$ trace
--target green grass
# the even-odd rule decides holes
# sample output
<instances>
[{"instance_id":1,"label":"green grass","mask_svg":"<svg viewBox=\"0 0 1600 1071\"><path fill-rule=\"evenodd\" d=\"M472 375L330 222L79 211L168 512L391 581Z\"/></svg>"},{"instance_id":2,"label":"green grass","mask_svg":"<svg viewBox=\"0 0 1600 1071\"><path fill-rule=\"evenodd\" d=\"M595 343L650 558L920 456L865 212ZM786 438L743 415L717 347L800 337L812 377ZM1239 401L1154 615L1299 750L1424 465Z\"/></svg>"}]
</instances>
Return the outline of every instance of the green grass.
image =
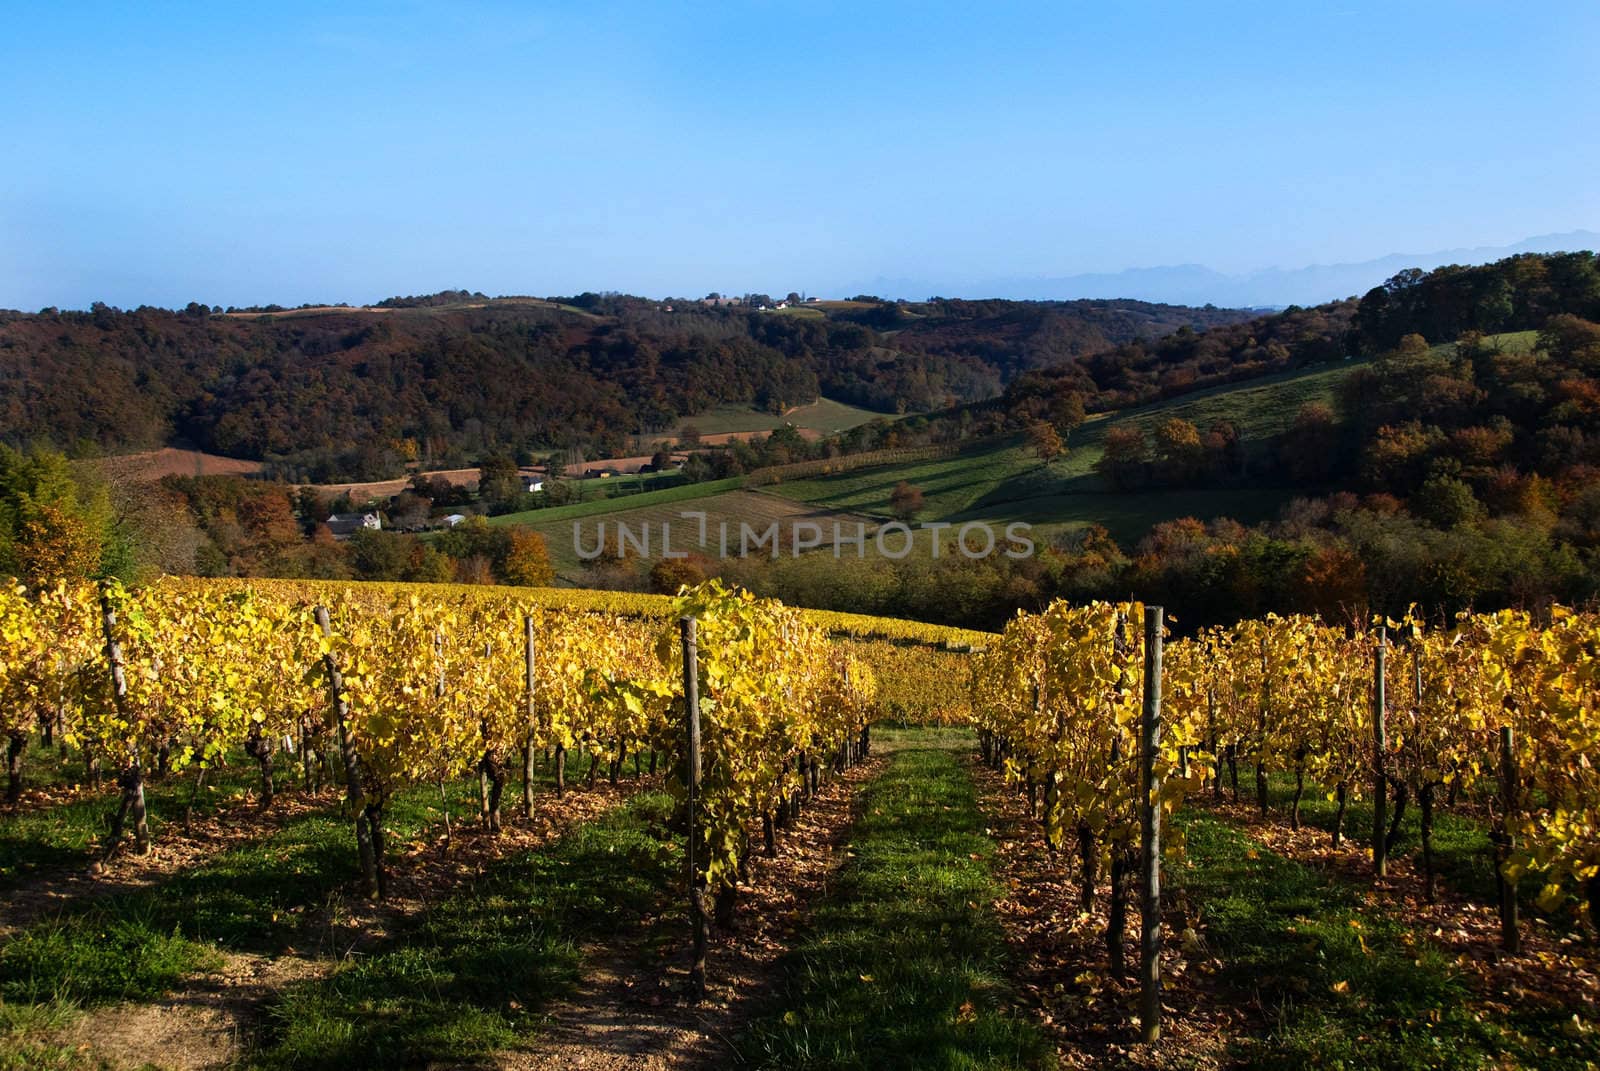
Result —
<instances>
[{"instance_id":1,"label":"green grass","mask_svg":"<svg viewBox=\"0 0 1600 1071\"><path fill-rule=\"evenodd\" d=\"M793 525L800 520L820 524L824 539L831 539L832 523L839 523L842 533L853 533L856 521L873 528L868 517L819 511L785 498L739 489L685 504L672 503L614 512L585 520L531 525L545 537L551 561L560 577L581 582L584 568L574 537L574 524L580 527L579 539L587 551L599 546L603 534L615 540L618 525L626 525L633 539L648 533L650 556L660 558L663 533L670 530L672 548L677 552L694 552L716 557L722 554L722 526L726 524L728 557L738 557L744 525L757 536L777 523L784 556L792 556L795 535ZM699 542L699 519L681 516L688 509L705 515L706 541ZM771 553L769 549L752 553Z\"/></svg>"},{"instance_id":2,"label":"green grass","mask_svg":"<svg viewBox=\"0 0 1600 1071\"><path fill-rule=\"evenodd\" d=\"M1348 360L1283 372L1206 388L1151 404L1091 418L1072 437L1072 444L1093 448L1096 460L1105 430L1115 426L1135 425L1151 435L1162 422L1175 417L1193 422L1203 433L1216 420L1226 420L1234 424L1246 444L1266 439L1288 429L1301 405L1316 401L1333 407L1341 382L1366 361Z\"/></svg>"},{"instance_id":3,"label":"green grass","mask_svg":"<svg viewBox=\"0 0 1600 1071\"><path fill-rule=\"evenodd\" d=\"M1179 517L1193 517L1206 521L1225 516L1249 525L1273 519L1294 496L1293 491L1271 488L1215 488L1140 492L1068 493L1031 498L1012 503L986 506L947 518L952 524L986 520L998 529L1011 521L1023 521L1033 526L1032 538L1037 542L1099 524L1124 546L1132 546L1155 525Z\"/></svg>"},{"instance_id":4,"label":"green grass","mask_svg":"<svg viewBox=\"0 0 1600 1071\"><path fill-rule=\"evenodd\" d=\"M980 520L998 524L1019 520L1041 527L1043 537L1093 524L1104 524L1120 541L1134 542L1158 522L1191 515L1206 519L1227 515L1248 522L1269 519L1298 491L1293 488L1221 488L1174 491L1159 488L1140 492L1114 492L1094 472L1106 431L1115 426L1136 425L1150 436L1163 421L1177 416L1192 422L1204 432L1214 421L1229 420L1238 428L1248 451L1288 428L1300 406L1309 401L1332 402L1342 380L1362 362L1352 361L1277 374L1210 388L1146 406L1092 418L1070 436L1067 455L1044 467L1018 437L975 446L951 457L776 484L766 490L817 505L889 517L892 489L903 480L923 489L926 507L917 520L962 522Z\"/></svg>"},{"instance_id":5,"label":"green grass","mask_svg":"<svg viewBox=\"0 0 1600 1071\"><path fill-rule=\"evenodd\" d=\"M658 472L617 474L611 476L572 480L582 495L582 501L572 504L581 505L656 491L667 490L683 485L683 477L676 469Z\"/></svg>"},{"instance_id":6,"label":"green grass","mask_svg":"<svg viewBox=\"0 0 1600 1071\"><path fill-rule=\"evenodd\" d=\"M725 479L684 485L610 499L598 499L569 505L502 515L487 519L490 525L518 524L523 525L550 524L646 507L679 503L726 492L742 487L744 477L731 477Z\"/></svg>"},{"instance_id":7,"label":"green grass","mask_svg":"<svg viewBox=\"0 0 1600 1071\"><path fill-rule=\"evenodd\" d=\"M1460 1068L1514 1066L1579 1069L1600 1056L1600 1045L1591 1037L1572 1041L1561 1034L1562 1015L1521 1002L1513 1017L1470 1006L1471 990L1442 950L1383 910L1369 907L1361 891L1338 878L1272 853L1223 820L1191 813L1180 819L1187 837L1187 862L1167 870L1168 885L1198 909L1208 947L1222 960L1221 981L1265 1017L1264 1029L1231 1039L1230 1064L1264 1068Z\"/></svg>"},{"instance_id":8,"label":"green grass","mask_svg":"<svg viewBox=\"0 0 1600 1071\"><path fill-rule=\"evenodd\" d=\"M10 888L37 872L88 864L90 851L104 842L110 816L119 802L114 777L107 777L104 788L55 805L25 807L13 812L0 811L0 889ZM260 780L257 766L240 753L230 757L230 766L210 770L205 788L194 794L194 770L147 782L146 803L152 836L157 836L174 822L180 821L193 795L195 816L211 815L229 806L246 806ZM42 749L42 762L33 768L56 785L75 783L83 774L80 762L62 758L60 753Z\"/></svg>"},{"instance_id":9,"label":"green grass","mask_svg":"<svg viewBox=\"0 0 1600 1071\"><path fill-rule=\"evenodd\" d=\"M949 457L771 484L765 491L828 508L868 513L883 517L892 516L888 501L895 486L903 480L923 489L926 507L918 519L933 520L981 507L996 490L1017 481L1027 484L1041 465L1015 438L1001 443L975 446ZM1040 479L1041 486L1048 486L1050 481Z\"/></svg>"},{"instance_id":10,"label":"green grass","mask_svg":"<svg viewBox=\"0 0 1600 1071\"><path fill-rule=\"evenodd\" d=\"M767 431L782 424L784 419L772 413L746 405L731 404L718 406L704 412L684 417L671 429L657 436L644 436L643 440L674 439L682 436L684 428L692 426L703 435L713 435Z\"/></svg>"},{"instance_id":11,"label":"green grass","mask_svg":"<svg viewBox=\"0 0 1600 1071\"><path fill-rule=\"evenodd\" d=\"M9 939L0 956L0 995L7 1004L41 1005L60 1002L99 1004L125 1000L144 1001L160 997L189 976L219 967L221 959L213 949L182 934L182 926L150 903L148 897L137 897L123 906L36 925Z\"/></svg>"},{"instance_id":12,"label":"green grass","mask_svg":"<svg viewBox=\"0 0 1600 1071\"><path fill-rule=\"evenodd\" d=\"M34 1003L65 1000L91 1005L126 999L151 999L214 964L215 949L279 953L296 944L315 946L322 934L307 931L307 918L319 911L330 915L358 876L353 827L338 815L338 804L330 795L326 809L304 814L270 835L223 852L200 865L177 873L157 888L113 897L98 897L27 926L0 946L0 1001ZM390 866L400 846L443 821L437 787L426 785L396 795L385 818L391 845ZM451 807L458 821L476 812L476 780L451 785Z\"/></svg>"},{"instance_id":13,"label":"green grass","mask_svg":"<svg viewBox=\"0 0 1600 1071\"><path fill-rule=\"evenodd\" d=\"M1538 333L1536 329L1487 335L1484 340L1486 346L1491 349L1496 349L1509 354L1526 354L1535 351ZM1452 357L1455 349L1454 341L1431 346L1432 350Z\"/></svg>"},{"instance_id":14,"label":"green grass","mask_svg":"<svg viewBox=\"0 0 1600 1071\"><path fill-rule=\"evenodd\" d=\"M666 828L672 802L663 792L643 792L607 816L578 828L553 845L504 859L436 904L377 953L355 961L328 978L291 987L272 1006L267 1032L246 1066L267 1069L348 1069L478 1065L473 1061L525 1039L540 1026L539 1008L554 996L569 990L583 969L583 943L605 938L661 909L682 866L681 846Z\"/></svg>"},{"instance_id":15,"label":"green grass","mask_svg":"<svg viewBox=\"0 0 1600 1071\"><path fill-rule=\"evenodd\" d=\"M815 402L794 409L783 415L782 420L799 428L815 430L825 436L839 433L878 419L895 419L892 415L824 398L819 398Z\"/></svg>"},{"instance_id":16,"label":"green grass","mask_svg":"<svg viewBox=\"0 0 1600 1071\"><path fill-rule=\"evenodd\" d=\"M978 448L951 458L773 485L762 490L827 508L888 517L890 493L902 479L922 489L927 505L917 522L940 520L956 524L982 520L998 528L1017 520L1037 527L1036 539L1046 539L1058 532L1102 524L1119 540L1131 543L1144 535L1153 524L1187 515L1207 520L1224 515L1249 523L1273 518L1295 492L1272 488L1222 488L1125 492L1106 491L1095 476L1071 477L1065 461L1046 469L1018 443Z\"/></svg>"},{"instance_id":17,"label":"green grass","mask_svg":"<svg viewBox=\"0 0 1600 1071\"><path fill-rule=\"evenodd\" d=\"M80 755L65 746L44 746L38 734L34 733L30 738L22 760L24 789L55 788L76 784L83 777L83 767Z\"/></svg>"},{"instance_id":18,"label":"green grass","mask_svg":"<svg viewBox=\"0 0 1600 1071\"><path fill-rule=\"evenodd\" d=\"M1033 1022L1012 1010L1003 933L990 905L999 890L987 859L997 848L985 832L973 785L957 757L944 745L951 734L904 732L878 738L879 747L895 747L887 770L868 787L848 843L852 855L828 898L816 907L811 930L784 962L784 980L768 1012L755 1022L740 1043L744 1056L755 1066L777 1068L869 1068L968 1069L1048 1066L1053 1062L1053 1049Z\"/></svg>"},{"instance_id":19,"label":"green grass","mask_svg":"<svg viewBox=\"0 0 1600 1071\"><path fill-rule=\"evenodd\" d=\"M1444 790L1440 790L1435 805L1433 842L1436 872L1441 882L1455 891L1481 903L1495 904L1498 896L1493 849L1489 828L1473 817L1447 809ZM1301 824L1331 833L1337 814L1337 805L1320 786L1308 784L1301 803ZM1408 800L1391 858L1413 856L1419 877L1421 873L1420 810L1415 800ZM1350 801L1343 824L1346 840L1370 847L1374 808L1368 798ZM1288 824L1294 782L1290 773L1274 772L1268 778L1269 819ZM1544 881L1538 873L1524 873L1520 887L1524 912L1539 914L1532 903ZM1255 801L1253 767L1240 764L1241 800ZM1393 814L1394 802L1391 797L1389 815ZM1224 788L1231 798L1231 785Z\"/></svg>"},{"instance_id":20,"label":"green grass","mask_svg":"<svg viewBox=\"0 0 1600 1071\"><path fill-rule=\"evenodd\" d=\"M99 1071L104 1065L59 1039L78 1017L78 1011L67 1003L42 1006L17 1005L0 1002L0 1071Z\"/></svg>"}]
</instances>

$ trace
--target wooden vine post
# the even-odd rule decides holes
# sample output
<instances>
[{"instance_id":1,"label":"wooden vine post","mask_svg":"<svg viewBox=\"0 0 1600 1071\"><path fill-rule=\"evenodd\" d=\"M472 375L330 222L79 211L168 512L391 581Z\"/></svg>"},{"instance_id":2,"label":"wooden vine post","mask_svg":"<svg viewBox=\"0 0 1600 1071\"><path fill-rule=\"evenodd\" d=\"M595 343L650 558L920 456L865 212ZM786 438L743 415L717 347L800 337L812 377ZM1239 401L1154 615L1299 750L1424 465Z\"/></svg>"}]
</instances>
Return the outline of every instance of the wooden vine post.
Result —
<instances>
[{"instance_id":1,"label":"wooden vine post","mask_svg":"<svg viewBox=\"0 0 1600 1071\"><path fill-rule=\"evenodd\" d=\"M533 812L532 786L535 756L536 722L536 664L535 623L532 615L525 615L524 621L525 635L525 678L526 730L522 752L523 765L522 778L522 802L524 818L532 818Z\"/></svg>"},{"instance_id":2,"label":"wooden vine post","mask_svg":"<svg viewBox=\"0 0 1600 1071\"><path fill-rule=\"evenodd\" d=\"M1161 988L1160 955L1162 946L1160 873L1161 867L1161 811L1159 797L1161 781L1157 765L1160 745L1160 725L1162 694L1163 607L1146 605L1144 618L1145 646L1144 688L1140 766L1140 798L1142 851L1140 1000L1142 1041L1150 1044L1159 1040L1161 1027Z\"/></svg>"},{"instance_id":3,"label":"wooden vine post","mask_svg":"<svg viewBox=\"0 0 1600 1071\"><path fill-rule=\"evenodd\" d=\"M488 778L488 827L491 833L498 835L502 830L501 804L506 774L501 748L497 745L491 748L486 748L482 763L483 768ZM493 642L485 639L483 650L484 664L491 664L493 660Z\"/></svg>"},{"instance_id":4,"label":"wooden vine post","mask_svg":"<svg viewBox=\"0 0 1600 1071\"><path fill-rule=\"evenodd\" d=\"M1387 866L1387 787L1385 714L1386 710L1386 627L1380 626L1377 631L1377 640L1374 663L1373 712L1374 751L1373 756L1373 828L1372 851L1374 875L1378 878L1385 877Z\"/></svg>"},{"instance_id":5,"label":"wooden vine post","mask_svg":"<svg viewBox=\"0 0 1600 1071\"><path fill-rule=\"evenodd\" d=\"M442 631L436 628L433 635L433 643L435 678L434 694L436 699L442 702L446 693L446 682L444 656L444 641ZM453 836L445 776L441 773L437 781L445 832L445 841L453 842ZM483 767L479 764L480 814L486 821L487 815L487 787L484 781ZM373 813L369 809L369 823Z\"/></svg>"},{"instance_id":6,"label":"wooden vine post","mask_svg":"<svg viewBox=\"0 0 1600 1071\"><path fill-rule=\"evenodd\" d=\"M374 841L365 814L365 801L361 785L360 764L348 730L349 705L344 689L342 673L330 649L324 656L324 667L328 677L331 703L338 733L340 753L346 776L347 801L355 828L364 894L370 898L380 896L380 890ZM318 606L315 610L315 620L326 640L332 637L331 623L326 607Z\"/></svg>"},{"instance_id":7,"label":"wooden vine post","mask_svg":"<svg viewBox=\"0 0 1600 1071\"><path fill-rule=\"evenodd\" d=\"M1517 775L1512 727L1506 726L1500 729L1500 774L1502 802L1502 812L1496 838L1496 878L1499 895L1499 908L1503 949L1510 953L1520 952L1520 939L1516 883L1506 878L1503 872L1514 847L1513 834L1517 801L1516 783Z\"/></svg>"},{"instance_id":8,"label":"wooden vine post","mask_svg":"<svg viewBox=\"0 0 1600 1071\"><path fill-rule=\"evenodd\" d=\"M136 853L143 855L149 852L150 846L141 758L138 751L134 750L119 776L122 793L118 809L113 816L105 855L108 859L120 847L125 821L130 816L133 822ZM126 672L122 647L116 636L117 616L107 588L102 586L100 596L105 655L112 686L112 699L119 719L126 725L133 725L133 719L128 712Z\"/></svg>"},{"instance_id":9,"label":"wooden vine post","mask_svg":"<svg viewBox=\"0 0 1600 1071\"><path fill-rule=\"evenodd\" d=\"M698 802L701 774L700 714L698 688L697 622L693 617L685 616L679 619L684 654L683 676L687 732L686 769L685 776L688 823L687 852L690 915L693 932L693 946L689 988L697 998L704 994L707 939L707 919L705 909L705 891L699 870L699 825Z\"/></svg>"}]
</instances>

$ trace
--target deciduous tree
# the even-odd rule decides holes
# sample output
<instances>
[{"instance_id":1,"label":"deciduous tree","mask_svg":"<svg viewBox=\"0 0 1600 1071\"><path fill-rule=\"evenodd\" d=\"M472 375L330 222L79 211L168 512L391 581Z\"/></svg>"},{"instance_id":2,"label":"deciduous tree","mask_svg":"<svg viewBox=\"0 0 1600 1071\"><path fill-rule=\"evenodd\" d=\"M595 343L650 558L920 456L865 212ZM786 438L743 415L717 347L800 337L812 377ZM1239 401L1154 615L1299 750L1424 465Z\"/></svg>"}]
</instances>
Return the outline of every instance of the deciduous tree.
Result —
<instances>
[{"instance_id":1,"label":"deciduous tree","mask_svg":"<svg viewBox=\"0 0 1600 1071\"><path fill-rule=\"evenodd\" d=\"M511 584L523 586L547 586L554 580L554 574L544 536L531 528L515 527L511 531L501 571L506 581Z\"/></svg>"},{"instance_id":2,"label":"deciduous tree","mask_svg":"<svg viewBox=\"0 0 1600 1071\"><path fill-rule=\"evenodd\" d=\"M1028 444L1046 468L1052 460L1064 453L1064 445L1060 435L1054 426L1044 421L1036 421L1029 426L1027 432Z\"/></svg>"},{"instance_id":3,"label":"deciduous tree","mask_svg":"<svg viewBox=\"0 0 1600 1071\"><path fill-rule=\"evenodd\" d=\"M895 486L890 497L890 507L893 514L902 521L910 521L925 508L924 494L921 489L902 480Z\"/></svg>"}]
</instances>

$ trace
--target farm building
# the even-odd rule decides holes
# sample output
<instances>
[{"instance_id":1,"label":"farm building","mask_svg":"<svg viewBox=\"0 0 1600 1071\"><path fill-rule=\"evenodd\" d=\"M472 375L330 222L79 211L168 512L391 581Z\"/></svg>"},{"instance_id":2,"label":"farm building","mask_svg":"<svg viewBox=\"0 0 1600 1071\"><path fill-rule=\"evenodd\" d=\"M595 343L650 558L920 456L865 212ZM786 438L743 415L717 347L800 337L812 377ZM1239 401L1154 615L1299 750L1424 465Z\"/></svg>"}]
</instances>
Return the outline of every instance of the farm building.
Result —
<instances>
[{"instance_id":1,"label":"farm building","mask_svg":"<svg viewBox=\"0 0 1600 1071\"><path fill-rule=\"evenodd\" d=\"M382 516L373 510L364 513L332 514L326 520L327 527L336 538L345 539L363 529L382 530Z\"/></svg>"}]
</instances>

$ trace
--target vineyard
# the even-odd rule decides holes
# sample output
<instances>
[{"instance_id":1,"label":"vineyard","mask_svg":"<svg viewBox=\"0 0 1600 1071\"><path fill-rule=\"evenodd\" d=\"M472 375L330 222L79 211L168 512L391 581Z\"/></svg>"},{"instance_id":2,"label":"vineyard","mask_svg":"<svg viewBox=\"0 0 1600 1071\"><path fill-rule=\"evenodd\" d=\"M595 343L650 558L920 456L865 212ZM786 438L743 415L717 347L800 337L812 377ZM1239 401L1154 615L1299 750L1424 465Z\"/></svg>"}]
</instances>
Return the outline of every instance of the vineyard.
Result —
<instances>
[{"instance_id":1,"label":"vineyard","mask_svg":"<svg viewBox=\"0 0 1600 1071\"><path fill-rule=\"evenodd\" d=\"M1566 610L1372 622L1366 629L1277 615L1178 637L1156 606L1055 603L992 634L787 607L709 582L673 598L596 592L171 578L134 590L113 583L0 588L0 727L8 741L7 809L0 813L0 883L13 899L0 918L0 1067L569 1065L656 1053L665 1065L852 1066L1586 1066L1600 1057L1593 953L1600 912L1600 743L1593 695L1600 617ZM103 1046L95 1025L157 1007L182 1050L184 994L244 966L272 980L223 1009L232 1040L196 1051Z\"/></svg>"}]
</instances>

